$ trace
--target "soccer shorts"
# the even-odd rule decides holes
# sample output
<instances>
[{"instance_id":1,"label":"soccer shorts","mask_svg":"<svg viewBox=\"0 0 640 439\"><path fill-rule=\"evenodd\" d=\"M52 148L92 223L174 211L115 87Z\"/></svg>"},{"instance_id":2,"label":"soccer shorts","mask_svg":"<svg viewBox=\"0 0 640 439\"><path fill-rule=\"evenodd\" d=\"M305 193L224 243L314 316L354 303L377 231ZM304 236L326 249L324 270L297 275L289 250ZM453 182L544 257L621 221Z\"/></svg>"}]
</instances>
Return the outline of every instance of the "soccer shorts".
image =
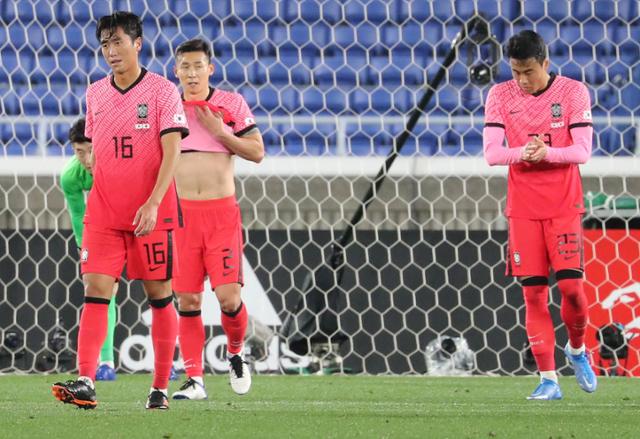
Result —
<instances>
[{"instance_id":1,"label":"soccer shorts","mask_svg":"<svg viewBox=\"0 0 640 439\"><path fill-rule=\"evenodd\" d=\"M105 274L118 279L125 264L128 279L154 280L168 280L175 276L178 271L178 263L174 240L174 232L170 230L154 230L150 234L138 237L131 231L125 231L105 228L90 224L85 224L81 253L81 270L82 274L90 273Z\"/></svg>"},{"instance_id":2,"label":"soccer shorts","mask_svg":"<svg viewBox=\"0 0 640 439\"><path fill-rule=\"evenodd\" d=\"M241 216L239 207L234 195L224 198L209 200L180 200L183 215L184 227L176 230L176 243L181 262L181 271L172 281L173 290L179 293L201 293L204 289L204 278L208 275L212 290L221 285L235 283L243 284L242 259L243 240Z\"/></svg>"},{"instance_id":3,"label":"soccer shorts","mask_svg":"<svg viewBox=\"0 0 640 439\"><path fill-rule=\"evenodd\" d=\"M507 261L507 267L506 274L510 276L548 276L550 267L556 272L567 269L583 271L583 242L582 215L577 214L570 216L540 220L516 218L509 218Z\"/></svg>"}]
</instances>

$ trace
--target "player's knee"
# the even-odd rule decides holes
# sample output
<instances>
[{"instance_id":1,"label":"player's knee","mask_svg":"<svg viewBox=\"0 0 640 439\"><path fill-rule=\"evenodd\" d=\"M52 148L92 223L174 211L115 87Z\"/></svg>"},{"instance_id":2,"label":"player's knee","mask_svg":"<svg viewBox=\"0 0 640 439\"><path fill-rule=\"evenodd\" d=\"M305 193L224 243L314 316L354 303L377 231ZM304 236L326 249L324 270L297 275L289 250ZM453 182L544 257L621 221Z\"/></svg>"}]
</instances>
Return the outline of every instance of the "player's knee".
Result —
<instances>
[{"instance_id":1,"label":"player's knee","mask_svg":"<svg viewBox=\"0 0 640 439\"><path fill-rule=\"evenodd\" d=\"M179 310L187 312L198 311L201 309L202 299L202 294L185 293L177 294Z\"/></svg>"},{"instance_id":2,"label":"player's knee","mask_svg":"<svg viewBox=\"0 0 640 439\"><path fill-rule=\"evenodd\" d=\"M237 311L242 303L241 298L239 294L228 294L230 295L219 296L219 302L221 311L227 314L231 314Z\"/></svg>"},{"instance_id":3,"label":"player's knee","mask_svg":"<svg viewBox=\"0 0 640 439\"><path fill-rule=\"evenodd\" d=\"M85 296L88 297L102 298L106 299L110 299L113 294L113 287L111 286L104 285L98 282L86 282L85 285Z\"/></svg>"},{"instance_id":4,"label":"player's knee","mask_svg":"<svg viewBox=\"0 0 640 439\"><path fill-rule=\"evenodd\" d=\"M521 280L525 302L528 307L535 306L542 306L547 307L548 295L548 278L544 276L530 276L532 277L527 277Z\"/></svg>"},{"instance_id":5,"label":"player's knee","mask_svg":"<svg viewBox=\"0 0 640 439\"><path fill-rule=\"evenodd\" d=\"M577 304L582 301L584 296L583 283L583 272L576 270L561 270L556 273L556 278L558 285L558 287L564 300L566 300L574 304Z\"/></svg>"}]
</instances>

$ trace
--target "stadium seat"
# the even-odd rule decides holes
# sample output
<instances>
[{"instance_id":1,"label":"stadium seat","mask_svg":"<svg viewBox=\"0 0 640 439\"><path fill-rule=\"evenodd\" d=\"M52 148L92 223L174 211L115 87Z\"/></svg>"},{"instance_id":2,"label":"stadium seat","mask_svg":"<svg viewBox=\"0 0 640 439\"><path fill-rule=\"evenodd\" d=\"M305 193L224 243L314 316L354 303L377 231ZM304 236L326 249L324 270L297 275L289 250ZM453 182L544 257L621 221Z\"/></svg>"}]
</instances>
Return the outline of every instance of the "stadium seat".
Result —
<instances>
[{"instance_id":1,"label":"stadium seat","mask_svg":"<svg viewBox=\"0 0 640 439\"><path fill-rule=\"evenodd\" d=\"M592 14L592 6L594 2L590 0L575 0L570 2L571 10L571 16L580 22L587 20Z\"/></svg>"},{"instance_id":2,"label":"stadium seat","mask_svg":"<svg viewBox=\"0 0 640 439\"><path fill-rule=\"evenodd\" d=\"M558 1L550 2L545 2L541 0L537 0L535 1L529 1L525 2L525 11L531 12L533 8L540 11L544 11L544 3L546 3L548 13L550 18L555 21L559 21L563 20L569 16L569 2Z\"/></svg>"},{"instance_id":3,"label":"stadium seat","mask_svg":"<svg viewBox=\"0 0 640 439\"><path fill-rule=\"evenodd\" d=\"M320 9L320 18L331 25L334 25L340 22L344 19L342 11L342 4L337 0L328 0L319 5ZM316 10L313 5L314 1L308 2L304 4L306 8L301 8L306 16L302 16L305 20L312 21L317 18L315 15Z\"/></svg>"}]
</instances>

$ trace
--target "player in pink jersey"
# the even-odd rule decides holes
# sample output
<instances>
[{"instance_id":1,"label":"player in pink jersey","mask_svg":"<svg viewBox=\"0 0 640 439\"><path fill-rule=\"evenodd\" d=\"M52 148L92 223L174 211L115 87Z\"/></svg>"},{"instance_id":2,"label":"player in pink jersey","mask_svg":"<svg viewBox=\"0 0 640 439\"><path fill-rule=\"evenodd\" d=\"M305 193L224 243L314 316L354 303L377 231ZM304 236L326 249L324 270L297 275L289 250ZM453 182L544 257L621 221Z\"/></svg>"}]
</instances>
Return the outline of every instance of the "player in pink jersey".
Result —
<instances>
[{"instance_id":1,"label":"player in pink jersey","mask_svg":"<svg viewBox=\"0 0 640 439\"><path fill-rule=\"evenodd\" d=\"M567 329L569 341L563 351L573 367L579 386L587 392L595 392L597 385L596 377L590 365L584 342L587 319L587 305L583 285L583 238L581 221L584 211L582 186L578 165L586 162L590 156L593 134L589 93L583 83L548 72L549 68L546 45L541 37L533 31L523 31L509 39L506 49L514 79L496 85L489 91L485 109L484 154L489 165L509 165L506 215L509 221L509 238L507 256L507 274L518 277L522 282L526 313L526 328L529 342L541 376L541 382L527 399L550 400L562 398L555 368L555 333L548 307L548 275L552 268L562 297L561 315ZM503 147L505 135L508 147Z\"/></svg>"},{"instance_id":2,"label":"player in pink jersey","mask_svg":"<svg viewBox=\"0 0 640 439\"><path fill-rule=\"evenodd\" d=\"M86 137L92 140L94 157L93 171L94 183L88 199L81 256L85 301L81 316L78 338L78 353L79 379L55 384L52 390L58 400L85 408L94 408L97 404L94 383L97 357L106 335L107 309L114 285L126 262L128 278L142 280L152 311L151 333L155 358L153 383L146 404L147 409L168 409L167 390L177 334L177 320L172 296L171 279L177 271L177 258L174 249L173 229L178 227L180 222L177 196L173 178L179 157L181 138L189 133L179 93L174 84L162 77L147 71L140 66L138 56L142 43L142 26L139 18L130 12L116 12L100 19L96 29L96 36L101 45L102 54L112 70L112 74L90 85L87 90Z\"/></svg>"},{"instance_id":3,"label":"player in pink jersey","mask_svg":"<svg viewBox=\"0 0 640 439\"><path fill-rule=\"evenodd\" d=\"M258 163L264 158L263 141L248 105L240 94L209 87L209 80L214 71L209 44L199 38L185 42L177 48L175 72L183 89L184 105L191 134L182 144L182 152L176 178L185 223L185 227L177 232L178 253L181 259L181 271L173 280L173 287L177 294L179 307L179 342L188 378L178 391L173 394L174 399L205 399L207 395L204 387L202 358L205 336L201 315L202 293L207 274L220 304L222 326L226 336L231 388L238 394L247 394L251 385L250 371L243 357L243 343L248 320L247 310L241 299L243 238L240 212L235 195L234 170L234 155Z\"/></svg>"}]
</instances>

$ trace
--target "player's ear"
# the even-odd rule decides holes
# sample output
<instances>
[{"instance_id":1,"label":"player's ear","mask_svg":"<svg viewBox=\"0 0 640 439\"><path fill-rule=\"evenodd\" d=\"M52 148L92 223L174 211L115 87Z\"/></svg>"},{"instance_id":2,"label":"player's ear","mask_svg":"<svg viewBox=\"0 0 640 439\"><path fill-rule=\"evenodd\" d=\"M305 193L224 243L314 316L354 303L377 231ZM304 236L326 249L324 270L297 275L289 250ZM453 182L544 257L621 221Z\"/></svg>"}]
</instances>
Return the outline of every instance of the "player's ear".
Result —
<instances>
[{"instance_id":1,"label":"player's ear","mask_svg":"<svg viewBox=\"0 0 640 439\"><path fill-rule=\"evenodd\" d=\"M139 52L141 51L142 43L142 39L141 37L137 37L133 42L135 48L137 52Z\"/></svg>"},{"instance_id":2,"label":"player's ear","mask_svg":"<svg viewBox=\"0 0 640 439\"><path fill-rule=\"evenodd\" d=\"M213 63L210 62L209 65L208 69L209 71L209 76L213 75L215 71L215 67Z\"/></svg>"},{"instance_id":3,"label":"player's ear","mask_svg":"<svg viewBox=\"0 0 640 439\"><path fill-rule=\"evenodd\" d=\"M548 71L549 69L550 63L549 58L545 58L543 62L542 66L545 71Z\"/></svg>"}]
</instances>

